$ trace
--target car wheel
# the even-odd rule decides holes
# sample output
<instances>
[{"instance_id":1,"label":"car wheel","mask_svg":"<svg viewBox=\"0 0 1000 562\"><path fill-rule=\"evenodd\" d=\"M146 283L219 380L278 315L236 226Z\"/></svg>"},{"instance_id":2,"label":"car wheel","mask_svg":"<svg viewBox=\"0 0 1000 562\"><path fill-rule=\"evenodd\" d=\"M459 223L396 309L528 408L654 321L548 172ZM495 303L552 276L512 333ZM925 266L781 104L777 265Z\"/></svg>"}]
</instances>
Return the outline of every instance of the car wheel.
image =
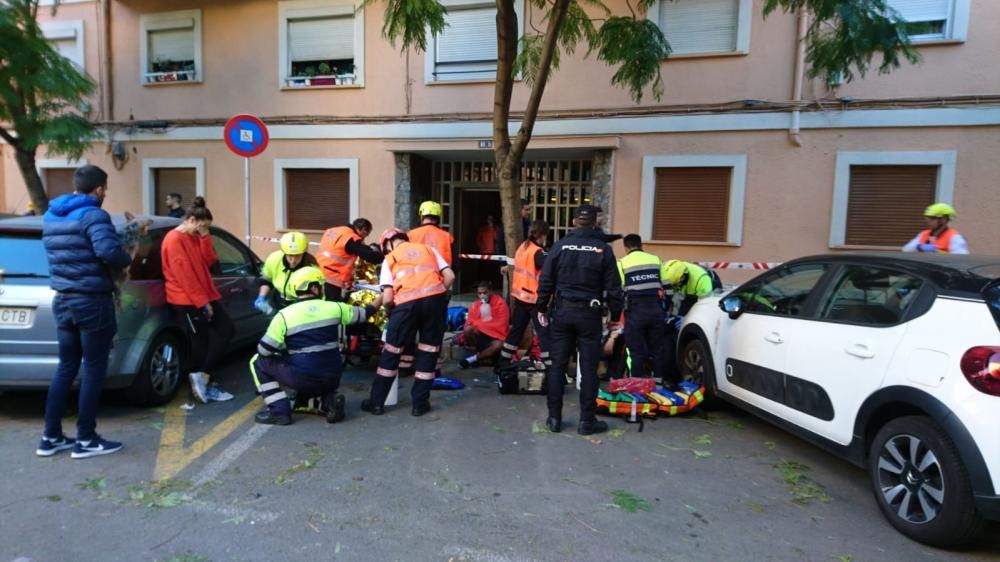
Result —
<instances>
[{"instance_id":1,"label":"car wheel","mask_svg":"<svg viewBox=\"0 0 1000 562\"><path fill-rule=\"evenodd\" d=\"M945 433L926 417L910 416L895 419L886 424L876 435L870 447L868 464L875 497L884 515L895 528L912 539L925 544L942 547L953 546L969 542L977 536L985 522L975 508L969 476L954 445Z\"/></svg>"},{"instance_id":2,"label":"car wheel","mask_svg":"<svg viewBox=\"0 0 1000 562\"><path fill-rule=\"evenodd\" d=\"M705 398L703 405L714 406L717 402L715 390L716 386L715 379L714 364L706 343L699 338L694 338L683 346L678 363L681 378L703 385L705 389Z\"/></svg>"},{"instance_id":3,"label":"car wheel","mask_svg":"<svg viewBox=\"0 0 1000 562\"><path fill-rule=\"evenodd\" d=\"M141 365L140 370L128 392L128 397L131 402L141 405L161 405L170 401L174 396L178 388L184 363L184 349L177 337L170 333L163 333L156 337L148 348Z\"/></svg>"}]
</instances>

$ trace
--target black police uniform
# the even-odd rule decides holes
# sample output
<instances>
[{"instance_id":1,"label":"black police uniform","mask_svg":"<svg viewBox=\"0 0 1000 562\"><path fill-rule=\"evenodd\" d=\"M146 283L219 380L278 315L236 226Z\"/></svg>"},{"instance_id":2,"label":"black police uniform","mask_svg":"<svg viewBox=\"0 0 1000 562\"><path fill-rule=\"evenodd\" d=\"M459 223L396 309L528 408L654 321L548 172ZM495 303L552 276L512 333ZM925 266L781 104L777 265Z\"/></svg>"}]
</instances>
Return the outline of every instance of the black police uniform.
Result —
<instances>
[{"instance_id":1,"label":"black police uniform","mask_svg":"<svg viewBox=\"0 0 1000 562\"><path fill-rule=\"evenodd\" d=\"M547 373L547 387L549 418L556 420L556 431L561 423L564 378L571 354L579 348L581 373L580 408L580 433L589 433L588 428L596 419L596 401L599 385L597 368L602 352L602 309L606 303L613 320L620 316L623 306L622 288L613 251L603 240L603 232L594 228L576 228L554 245L542 270L539 286L538 312L550 314L551 363Z\"/></svg>"}]
</instances>

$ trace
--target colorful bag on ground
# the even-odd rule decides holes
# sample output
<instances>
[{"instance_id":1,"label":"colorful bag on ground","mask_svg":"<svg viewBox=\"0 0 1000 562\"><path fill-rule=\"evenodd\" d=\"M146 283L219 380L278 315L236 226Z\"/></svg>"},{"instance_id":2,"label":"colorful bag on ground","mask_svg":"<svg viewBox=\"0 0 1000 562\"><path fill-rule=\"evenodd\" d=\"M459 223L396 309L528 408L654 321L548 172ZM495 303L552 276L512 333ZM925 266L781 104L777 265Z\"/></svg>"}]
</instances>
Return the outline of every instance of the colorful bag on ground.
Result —
<instances>
[{"instance_id":1,"label":"colorful bag on ground","mask_svg":"<svg viewBox=\"0 0 1000 562\"><path fill-rule=\"evenodd\" d=\"M466 307L460 306L453 306L447 308L446 325L446 331L453 332L458 331L463 329L466 321L468 311Z\"/></svg>"},{"instance_id":2,"label":"colorful bag on ground","mask_svg":"<svg viewBox=\"0 0 1000 562\"><path fill-rule=\"evenodd\" d=\"M633 404L635 404L636 414L643 417L654 418L657 416L657 404L653 402L639 403L635 397L628 393L622 392L615 394L610 393L600 390L596 401L597 405L597 412L601 414L618 416L625 415L631 415Z\"/></svg>"}]
</instances>

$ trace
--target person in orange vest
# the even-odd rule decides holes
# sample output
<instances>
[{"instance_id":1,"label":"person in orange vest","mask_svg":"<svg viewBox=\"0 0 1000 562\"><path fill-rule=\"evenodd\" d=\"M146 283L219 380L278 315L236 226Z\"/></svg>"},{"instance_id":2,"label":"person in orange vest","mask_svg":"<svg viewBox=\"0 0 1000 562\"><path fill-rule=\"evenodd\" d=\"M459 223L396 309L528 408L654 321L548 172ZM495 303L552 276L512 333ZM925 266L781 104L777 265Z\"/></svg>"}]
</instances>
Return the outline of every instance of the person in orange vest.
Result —
<instances>
[{"instance_id":1,"label":"person in orange vest","mask_svg":"<svg viewBox=\"0 0 1000 562\"><path fill-rule=\"evenodd\" d=\"M501 364L507 364L512 360L529 322L533 325L535 335L538 337L542 360L546 366L550 365L548 333L548 328L540 324L534 311L537 298L539 278L546 258L545 247L549 233L549 226L545 221L537 220L530 224L527 238L517 249L512 273L510 294L513 300L512 307L512 324L501 350Z\"/></svg>"},{"instance_id":2,"label":"person in orange vest","mask_svg":"<svg viewBox=\"0 0 1000 562\"><path fill-rule=\"evenodd\" d=\"M955 215L955 210L951 205L944 203L936 203L929 206L924 214L929 228L924 230L902 248L902 252L925 252L938 253L969 254L968 244L965 238L949 225L950 221Z\"/></svg>"},{"instance_id":3,"label":"person in orange vest","mask_svg":"<svg viewBox=\"0 0 1000 562\"><path fill-rule=\"evenodd\" d=\"M433 248L439 253L449 266L454 271L453 253L454 239L450 233L439 226L442 214L442 206L437 201L424 201L419 205L418 212L421 219L421 226L411 229L407 234L409 241L427 245ZM411 368L414 360L412 349L408 348L402 357L402 368L407 369ZM443 358L439 356L435 373L440 376L443 362ZM443 345L444 332L442 332L442 338L438 345ZM446 301L451 299L449 294ZM447 306L444 314L447 315Z\"/></svg>"},{"instance_id":4,"label":"person in orange vest","mask_svg":"<svg viewBox=\"0 0 1000 562\"><path fill-rule=\"evenodd\" d=\"M324 292L325 300L332 301L344 301L353 284L354 267L357 257L374 264L382 264L383 257L380 251L373 247L365 245L364 241L372 230L372 223L364 218L358 218L349 225L337 226L326 230L321 238L320 251L316 257L321 269L324 273L326 280Z\"/></svg>"},{"instance_id":5,"label":"person in orange vest","mask_svg":"<svg viewBox=\"0 0 1000 562\"><path fill-rule=\"evenodd\" d=\"M394 380L398 376L403 347L417 337L418 342L414 360L415 378L411 391L413 416L421 416L431 410L429 396L444 333L444 322L448 303L447 295L455 278L454 273L438 251L426 245L409 241L407 235L398 229L392 228L381 233L380 245L386 257L382 265L379 282L382 288L381 303L392 308L389 315L383 349L369 395L361 404L361 409L376 415L384 414L384 404Z\"/></svg>"}]
</instances>

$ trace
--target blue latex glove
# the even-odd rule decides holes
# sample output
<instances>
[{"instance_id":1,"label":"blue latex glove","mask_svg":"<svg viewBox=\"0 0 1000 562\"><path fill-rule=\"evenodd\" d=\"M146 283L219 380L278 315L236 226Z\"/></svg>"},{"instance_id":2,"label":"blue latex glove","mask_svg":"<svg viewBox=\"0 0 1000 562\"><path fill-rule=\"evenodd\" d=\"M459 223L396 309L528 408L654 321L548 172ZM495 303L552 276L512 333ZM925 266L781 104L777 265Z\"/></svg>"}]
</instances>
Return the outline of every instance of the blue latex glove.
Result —
<instances>
[{"instance_id":1,"label":"blue latex glove","mask_svg":"<svg viewBox=\"0 0 1000 562\"><path fill-rule=\"evenodd\" d=\"M270 305L265 295L259 295L255 301L254 304L255 309L266 315L271 315L274 311L273 307Z\"/></svg>"},{"instance_id":2,"label":"blue latex glove","mask_svg":"<svg viewBox=\"0 0 1000 562\"><path fill-rule=\"evenodd\" d=\"M916 249L920 252L931 252L936 253L939 249L933 244L924 243L926 244L919 244Z\"/></svg>"},{"instance_id":3,"label":"blue latex glove","mask_svg":"<svg viewBox=\"0 0 1000 562\"><path fill-rule=\"evenodd\" d=\"M683 317L678 315L676 315L671 318L670 322L675 330L679 331L682 325Z\"/></svg>"}]
</instances>

